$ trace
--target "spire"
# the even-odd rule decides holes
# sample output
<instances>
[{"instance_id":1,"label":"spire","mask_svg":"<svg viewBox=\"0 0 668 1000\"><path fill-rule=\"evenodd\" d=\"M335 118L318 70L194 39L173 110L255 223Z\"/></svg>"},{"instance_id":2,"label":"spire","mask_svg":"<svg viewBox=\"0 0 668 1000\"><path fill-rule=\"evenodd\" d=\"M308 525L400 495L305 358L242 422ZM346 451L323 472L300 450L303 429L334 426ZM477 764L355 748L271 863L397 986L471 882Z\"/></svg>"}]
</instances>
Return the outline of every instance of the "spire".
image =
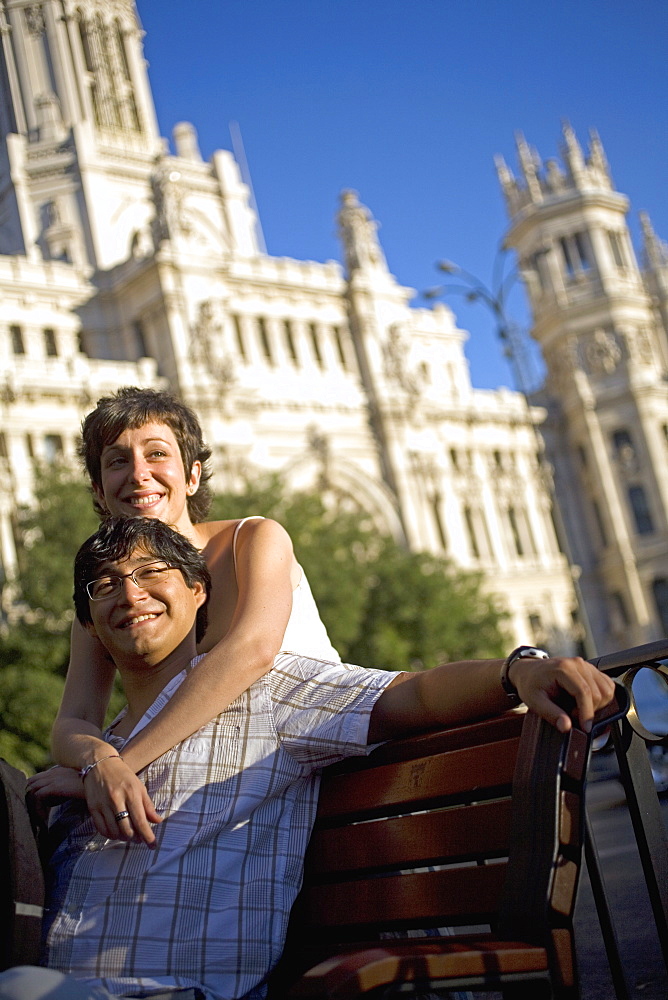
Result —
<instances>
[{"instance_id":1,"label":"spire","mask_svg":"<svg viewBox=\"0 0 668 1000\"><path fill-rule=\"evenodd\" d=\"M602 143L596 129L592 128L589 132L589 157L587 163L590 170L596 173L601 181L606 182L611 188L612 186L609 167Z\"/></svg>"},{"instance_id":2,"label":"spire","mask_svg":"<svg viewBox=\"0 0 668 1000\"><path fill-rule=\"evenodd\" d=\"M359 202L359 197L356 191L346 190L341 193L341 208L338 216L339 232L343 243L346 266L349 275L358 270L371 270L387 272L387 264L377 236L378 223L373 219L369 210Z\"/></svg>"},{"instance_id":3,"label":"spire","mask_svg":"<svg viewBox=\"0 0 668 1000\"><path fill-rule=\"evenodd\" d=\"M175 125L172 132L176 154L180 158L194 162L202 162L201 152L199 148L197 132L194 126L190 122L182 121Z\"/></svg>"},{"instance_id":4,"label":"spire","mask_svg":"<svg viewBox=\"0 0 668 1000\"><path fill-rule=\"evenodd\" d=\"M511 170L507 165L503 156L496 154L494 160L497 174L509 212L513 214L515 207L517 192L517 183Z\"/></svg>"},{"instance_id":5,"label":"spire","mask_svg":"<svg viewBox=\"0 0 668 1000\"><path fill-rule=\"evenodd\" d=\"M541 202L542 196L540 181L538 177L538 173L542 166L540 158L535 149L529 146L521 132L516 132L516 143L520 167L524 178L526 182L527 189L531 197L532 201Z\"/></svg>"},{"instance_id":6,"label":"spire","mask_svg":"<svg viewBox=\"0 0 668 1000\"><path fill-rule=\"evenodd\" d=\"M643 256L645 264L648 269L655 269L668 265L668 245L659 239L654 230L648 214L642 211L639 215L643 238Z\"/></svg>"},{"instance_id":7,"label":"spire","mask_svg":"<svg viewBox=\"0 0 668 1000\"><path fill-rule=\"evenodd\" d=\"M563 159L568 169L574 184L577 188L585 174L586 168L583 153L576 137L573 129L568 121L564 121L562 125L562 131L564 143L563 148Z\"/></svg>"}]
</instances>

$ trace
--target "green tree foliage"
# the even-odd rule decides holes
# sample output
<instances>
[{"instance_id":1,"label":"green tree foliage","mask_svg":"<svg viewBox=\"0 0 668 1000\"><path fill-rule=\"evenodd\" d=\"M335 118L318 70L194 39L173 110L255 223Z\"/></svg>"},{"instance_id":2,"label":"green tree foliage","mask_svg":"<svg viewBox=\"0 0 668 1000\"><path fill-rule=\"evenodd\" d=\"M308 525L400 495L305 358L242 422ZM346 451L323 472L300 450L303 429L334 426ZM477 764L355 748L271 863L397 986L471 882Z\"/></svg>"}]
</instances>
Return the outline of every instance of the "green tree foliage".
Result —
<instances>
[{"instance_id":1,"label":"green tree foliage","mask_svg":"<svg viewBox=\"0 0 668 1000\"><path fill-rule=\"evenodd\" d=\"M498 601L482 590L480 576L455 569L447 560L423 553L409 553L390 538L379 535L367 514L350 506L350 499L328 497L327 504L316 494L288 494L278 475L248 482L242 492L217 495L213 516L221 518L261 513L279 520L291 535L298 559L304 568L332 640L344 660L391 669L432 667L440 661L500 655L507 644L503 634L504 615Z\"/></svg>"},{"instance_id":2,"label":"green tree foliage","mask_svg":"<svg viewBox=\"0 0 668 1000\"><path fill-rule=\"evenodd\" d=\"M23 543L19 548L19 585L23 599L29 607L55 622L72 622L72 570L74 557L81 543L96 530L99 521L93 510L89 491L81 477L64 466L52 465L40 468L36 474L35 507L19 509L19 532Z\"/></svg>"},{"instance_id":3,"label":"green tree foliage","mask_svg":"<svg viewBox=\"0 0 668 1000\"><path fill-rule=\"evenodd\" d=\"M15 585L18 589L18 614L0 633L0 755L26 771L38 769L47 762L50 729L60 701L69 652L69 636L72 619L72 571L74 556L79 546L96 528L98 521L93 511L89 493L80 476L62 467L49 466L38 470L35 507L20 509L17 521L19 572Z\"/></svg>"},{"instance_id":4,"label":"green tree foliage","mask_svg":"<svg viewBox=\"0 0 668 1000\"><path fill-rule=\"evenodd\" d=\"M392 669L424 669L445 661L501 656L508 643L502 632L503 615L496 601L483 591L480 575L454 569L446 560L424 553L409 553L388 541L376 561L366 594L365 611L361 629L347 653L352 661Z\"/></svg>"}]
</instances>

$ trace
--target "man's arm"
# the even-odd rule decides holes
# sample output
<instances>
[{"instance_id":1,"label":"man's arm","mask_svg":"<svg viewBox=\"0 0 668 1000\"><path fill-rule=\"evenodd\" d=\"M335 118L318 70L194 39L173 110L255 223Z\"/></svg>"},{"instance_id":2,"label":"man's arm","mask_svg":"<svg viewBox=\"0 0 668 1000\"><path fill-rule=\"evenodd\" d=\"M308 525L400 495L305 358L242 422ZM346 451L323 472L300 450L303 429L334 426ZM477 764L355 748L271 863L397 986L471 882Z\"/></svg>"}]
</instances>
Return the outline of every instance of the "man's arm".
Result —
<instances>
[{"instance_id":1,"label":"man's arm","mask_svg":"<svg viewBox=\"0 0 668 1000\"><path fill-rule=\"evenodd\" d=\"M399 674L379 697L371 715L368 742L373 743L414 734L431 729L459 725L502 712L511 706L499 680L504 660L476 660L446 664L424 672ZM582 728L589 729L596 711L609 703L613 697L614 681L579 656L574 658L520 659L513 662L508 675L524 703L564 733L573 725L568 711L560 704L565 693L575 700L573 712Z\"/></svg>"}]
</instances>

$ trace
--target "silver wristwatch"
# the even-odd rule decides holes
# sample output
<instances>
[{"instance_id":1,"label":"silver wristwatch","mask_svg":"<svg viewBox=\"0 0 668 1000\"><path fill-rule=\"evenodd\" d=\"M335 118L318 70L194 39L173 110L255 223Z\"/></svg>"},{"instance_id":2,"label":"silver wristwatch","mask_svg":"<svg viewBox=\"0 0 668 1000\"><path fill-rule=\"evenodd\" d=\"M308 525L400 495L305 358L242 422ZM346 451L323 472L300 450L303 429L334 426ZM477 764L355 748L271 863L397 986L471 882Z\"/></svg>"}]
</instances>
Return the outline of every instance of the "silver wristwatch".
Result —
<instances>
[{"instance_id":1,"label":"silver wristwatch","mask_svg":"<svg viewBox=\"0 0 668 1000\"><path fill-rule=\"evenodd\" d=\"M500 678L501 684L510 702L513 707L519 705L522 701L515 686L511 682L508 675L509 669L513 663L520 659L529 658L542 659L546 659L550 658L550 654L544 650L531 646L523 645L514 649L505 660L501 672Z\"/></svg>"}]
</instances>

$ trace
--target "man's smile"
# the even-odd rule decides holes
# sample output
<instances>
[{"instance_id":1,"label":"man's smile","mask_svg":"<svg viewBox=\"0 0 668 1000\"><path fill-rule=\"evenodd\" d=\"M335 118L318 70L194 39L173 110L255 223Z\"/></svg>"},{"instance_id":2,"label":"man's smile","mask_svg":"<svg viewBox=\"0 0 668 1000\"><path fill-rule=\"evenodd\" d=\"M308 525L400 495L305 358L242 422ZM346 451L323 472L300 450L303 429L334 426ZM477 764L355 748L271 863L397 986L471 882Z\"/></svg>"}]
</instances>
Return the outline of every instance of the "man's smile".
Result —
<instances>
[{"instance_id":1,"label":"man's smile","mask_svg":"<svg viewBox=\"0 0 668 1000\"><path fill-rule=\"evenodd\" d=\"M144 621L158 618L160 613L155 613L144 613L130 617L119 623L117 627L121 629L125 629Z\"/></svg>"}]
</instances>

